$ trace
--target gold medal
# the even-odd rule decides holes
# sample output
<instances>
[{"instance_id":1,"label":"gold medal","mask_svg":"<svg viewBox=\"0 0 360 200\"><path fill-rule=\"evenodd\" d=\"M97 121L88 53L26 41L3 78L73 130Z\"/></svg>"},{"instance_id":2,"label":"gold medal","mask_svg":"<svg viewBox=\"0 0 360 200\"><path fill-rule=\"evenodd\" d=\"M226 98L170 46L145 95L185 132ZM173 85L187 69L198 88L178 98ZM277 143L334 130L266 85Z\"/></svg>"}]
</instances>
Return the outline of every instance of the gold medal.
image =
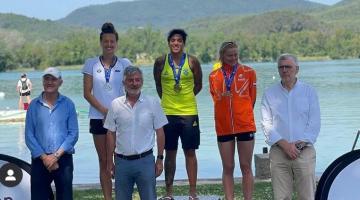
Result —
<instances>
[{"instance_id":1,"label":"gold medal","mask_svg":"<svg viewBox=\"0 0 360 200\"><path fill-rule=\"evenodd\" d=\"M177 93L179 93L181 90L182 89L180 84L175 84L174 87L174 91Z\"/></svg>"}]
</instances>

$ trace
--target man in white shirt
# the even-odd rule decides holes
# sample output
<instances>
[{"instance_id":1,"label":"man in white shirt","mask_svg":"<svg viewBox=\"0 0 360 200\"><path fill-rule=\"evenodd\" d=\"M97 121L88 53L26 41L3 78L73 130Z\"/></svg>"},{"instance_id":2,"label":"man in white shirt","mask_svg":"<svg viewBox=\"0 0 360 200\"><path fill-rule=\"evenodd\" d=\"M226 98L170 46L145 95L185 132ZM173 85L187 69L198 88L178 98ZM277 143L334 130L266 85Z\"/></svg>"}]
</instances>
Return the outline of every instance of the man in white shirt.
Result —
<instances>
[{"instance_id":1,"label":"man in white shirt","mask_svg":"<svg viewBox=\"0 0 360 200\"><path fill-rule=\"evenodd\" d=\"M316 186L315 173L316 153L313 145L316 141L320 130L320 109L317 94L313 87L297 79L299 68L296 56L289 54L283 54L278 59L278 71L281 78L281 82L272 86L266 90L262 98L261 109L262 118L261 123L266 138L266 142L271 146L270 152L271 176L274 195L274 200L291 200L294 185L299 200L310 200L314 199Z\"/></svg>"},{"instance_id":2,"label":"man in white shirt","mask_svg":"<svg viewBox=\"0 0 360 200\"><path fill-rule=\"evenodd\" d=\"M141 70L137 67L130 66L125 69L123 82L125 89L126 95L115 99L112 102L105 120L104 127L108 129L107 138L107 168L115 177L115 194L117 200L131 199L135 182L142 200L156 200L156 178L163 172L163 155L165 139L163 127L168 122L158 100L152 97L141 94L141 88L143 84L143 78ZM157 155L156 162L153 154L153 149L155 142L155 133L156 131L157 149ZM113 156L115 159L115 168L114 170Z\"/></svg>"}]
</instances>

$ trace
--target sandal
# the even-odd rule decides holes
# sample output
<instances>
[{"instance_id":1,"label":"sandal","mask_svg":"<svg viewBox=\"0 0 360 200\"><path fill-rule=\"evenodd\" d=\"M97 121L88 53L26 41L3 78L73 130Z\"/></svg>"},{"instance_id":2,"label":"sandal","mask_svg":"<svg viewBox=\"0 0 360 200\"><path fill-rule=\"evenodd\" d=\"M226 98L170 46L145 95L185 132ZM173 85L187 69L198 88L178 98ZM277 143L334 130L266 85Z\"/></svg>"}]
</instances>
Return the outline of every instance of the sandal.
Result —
<instances>
[{"instance_id":1,"label":"sandal","mask_svg":"<svg viewBox=\"0 0 360 200\"><path fill-rule=\"evenodd\" d=\"M175 199L171 196L164 196L158 199L159 200L173 200Z\"/></svg>"}]
</instances>

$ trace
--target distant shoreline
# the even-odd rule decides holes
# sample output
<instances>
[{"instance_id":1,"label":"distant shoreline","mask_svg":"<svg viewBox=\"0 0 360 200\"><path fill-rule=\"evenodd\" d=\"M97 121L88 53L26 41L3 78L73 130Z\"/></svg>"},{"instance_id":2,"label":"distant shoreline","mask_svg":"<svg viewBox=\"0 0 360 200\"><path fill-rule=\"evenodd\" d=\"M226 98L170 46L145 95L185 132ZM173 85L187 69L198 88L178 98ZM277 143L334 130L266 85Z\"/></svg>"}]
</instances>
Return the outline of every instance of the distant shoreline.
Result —
<instances>
[{"instance_id":1,"label":"distant shoreline","mask_svg":"<svg viewBox=\"0 0 360 200\"><path fill-rule=\"evenodd\" d=\"M319 62L324 61L336 60L337 59L332 59L328 56L310 56L308 57L298 57L298 58L300 62L319 61ZM81 70L83 66L84 65L65 65L63 66L55 66L60 68L60 70ZM139 60L133 64L137 66L153 66L153 62L149 62L149 60L147 59L145 60ZM11 70L5 72L22 72L37 71L33 68L18 68ZM274 61L260 61L250 60L248 61L243 61L243 63L267 63L276 62ZM209 63L201 63L204 65L211 65L216 62L218 62L215 60ZM360 59L355 57L353 58L347 58L350 59ZM342 60L344 59L340 59L338 60Z\"/></svg>"}]
</instances>

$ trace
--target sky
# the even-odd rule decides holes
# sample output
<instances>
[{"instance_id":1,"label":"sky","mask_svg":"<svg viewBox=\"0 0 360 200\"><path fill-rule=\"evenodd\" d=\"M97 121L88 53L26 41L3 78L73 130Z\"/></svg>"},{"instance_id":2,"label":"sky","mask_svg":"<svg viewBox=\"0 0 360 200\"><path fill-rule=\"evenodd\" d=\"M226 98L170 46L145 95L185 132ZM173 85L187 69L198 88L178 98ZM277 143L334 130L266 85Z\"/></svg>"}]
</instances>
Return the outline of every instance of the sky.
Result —
<instances>
[{"instance_id":1,"label":"sky","mask_svg":"<svg viewBox=\"0 0 360 200\"><path fill-rule=\"evenodd\" d=\"M74 10L78 8L91 5L106 4L111 2L120 1L132 1L130 0L0 0L0 13L12 13L17 14L24 15L28 17L34 17L40 19L47 20L45 19L55 20L63 18ZM325 4L332 5L342 0L311 0L311 1Z\"/></svg>"}]
</instances>

